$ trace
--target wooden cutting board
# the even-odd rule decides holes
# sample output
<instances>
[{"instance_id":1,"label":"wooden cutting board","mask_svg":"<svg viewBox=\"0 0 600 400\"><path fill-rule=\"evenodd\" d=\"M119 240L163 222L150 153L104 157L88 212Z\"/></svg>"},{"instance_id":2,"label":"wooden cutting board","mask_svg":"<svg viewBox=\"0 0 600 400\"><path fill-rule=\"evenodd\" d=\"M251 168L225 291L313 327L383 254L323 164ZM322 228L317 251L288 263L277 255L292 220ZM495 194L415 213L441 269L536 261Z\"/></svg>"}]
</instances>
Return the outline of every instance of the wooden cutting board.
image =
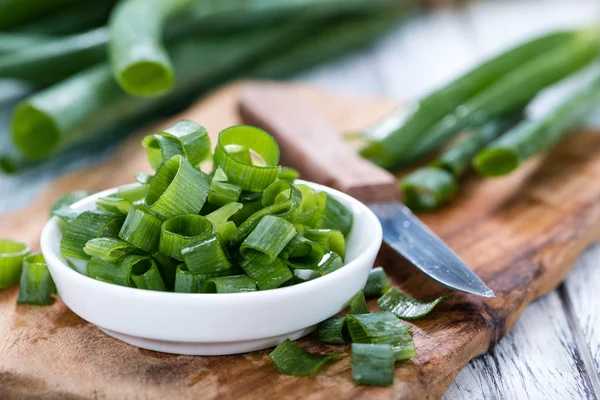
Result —
<instances>
[{"instance_id":1,"label":"wooden cutting board","mask_svg":"<svg viewBox=\"0 0 600 400\"><path fill-rule=\"evenodd\" d=\"M178 356L142 350L113 339L74 314L59 300L52 306L38 308L15 304L17 288L0 291L0 398L146 399L279 398L372 398L433 399L441 397L458 373L469 360L488 351L511 329L528 303L551 290L565 277L579 254L591 243L600 240L600 135L593 132L582 132L573 136L554 151L531 161L510 177L485 181L473 176L462 188L460 199L441 211L422 216L426 223L459 253L499 297L487 300L461 295L441 305L427 317L414 323L413 333L418 355L410 361L397 364L395 384L389 388L358 387L351 381L351 361L348 354L311 379L280 375L271 364L266 351L235 356L213 357ZM145 134L156 131L180 118L193 119L206 126L213 138L223 128L239 122L236 104L246 83L238 83L215 92L179 116L132 136L110 160L98 166L64 176L54 182L29 205L19 211L0 217L0 236L21 239L36 247L51 202L61 194L77 189L99 190L130 182L134 172L150 170L139 142ZM288 85L289 89L315 103L340 133L359 130L385 115L397 105L393 102L371 99L350 99L299 86ZM397 286L419 298L429 299L446 292L383 248L379 260ZM317 344L312 336L299 341L301 346L311 351L336 351L339 347Z\"/></svg>"}]
</instances>

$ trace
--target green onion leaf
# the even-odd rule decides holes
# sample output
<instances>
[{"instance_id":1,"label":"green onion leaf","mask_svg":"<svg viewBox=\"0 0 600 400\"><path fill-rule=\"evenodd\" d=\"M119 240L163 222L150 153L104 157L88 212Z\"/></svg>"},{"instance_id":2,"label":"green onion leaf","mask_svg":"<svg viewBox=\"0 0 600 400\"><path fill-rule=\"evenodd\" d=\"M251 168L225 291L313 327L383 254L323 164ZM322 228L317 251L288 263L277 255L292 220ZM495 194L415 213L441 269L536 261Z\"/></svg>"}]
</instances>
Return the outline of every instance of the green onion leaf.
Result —
<instances>
[{"instance_id":1,"label":"green onion leaf","mask_svg":"<svg viewBox=\"0 0 600 400\"><path fill-rule=\"evenodd\" d=\"M213 179L211 183L207 201L211 204L218 206L223 206L230 203L237 202L242 191L241 187L226 182L218 181Z\"/></svg>"},{"instance_id":2,"label":"green onion leaf","mask_svg":"<svg viewBox=\"0 0 600 400\"><path fill-rule=\"evenodd\" d=\"M129 211L132 205L130 201L126 199L113 196L109 196L107 197L99 198L96 202L97 207L101 210L112 213L117 215L121 215L125 216Z\"/></svg>"},{"instance_id":3,"label":"green onion leaf","mask_svg":"<svg viewBox=\"0 0 600 400\"><path fill-rule=\"evenodd\" d=\"M285 247L292 239L297 234L294 225L288 221L271 215L268 215L263 217L257 225L242 243L239 249L242 256L248 260L260 264L270 264L274 262L277 257Z\"/></svg>"},{"instance_id":4,"label":"green onion leaf","mask_svg":"<svg viewBox=\"0 0 600 400\"><path fill-rule=\"evenodd\" d=\"M337 253L330 252L325 254L316 269L324 275L328 274L340 268L344 265L343 261Z\"/></svg>"},{"instance_id":5,"label":"green onion leaf","mask_svg":"<svg viewBox=\"0 0 600 400\"><path fill-rule=\"evenodd\" d=\"M256 282L260 290L264 290L273 289L279 287L286 282L292 279L293 275L285 263L279 259L275 259L272 263L267 265L257 264L247 260L241 260L240 265L246 274Z\"/></svg>"},{"instance_id":6,"label":"green onion leaf","mask_svg":"<svg viewBox=\"0 0 600 400\"><path fill-rule=\"evenodd\" d=\"M349 233L353 223L353 217L351 212L332 196L323 192L318 194L321 196L325 195L325 204L319 221L317 224L316 228L339 230L345 237Z\"/></svg>"},{"instance_id":7,"label":"green onion leaf","mask_svg":"<svg viewBox=\"0 0 600 400\"><path fill-rule=\"evenodd\" d=\"M299 234L296 234L279 255L289 266L295 269L315 269L323 258L325 252L319 244L313 241L307 239ZM299 226L295 225L297 231L298 227Z\"/></svg>"},{"instance_id":8,"label":"green onion leaf","mask_svg":"<svg viewBox=\"0 0 600 400\"><path fill-rule=\"evenodd\" d=\"M277 177L278 180L284 180L289 182L292 183L297 179L301 176L300 175L298 171L292 168L288 167L282 167Z\"/></svg>"},{"instance_id":9,"label":"green onion leaf","mask_svg":"<svg viewBox=\"0 0 600 400\"><path fill-rule=\"evenodd\" d=\"M9 287L17 284L20 280L23 262L24 258L30 253L31 249L26 244L7 239L0 239L0 289Z\"/></svg>"},{"instance_id":10,"label":"green onion leaf","mask_svg":"<svg viewBox=\"0 0 600 400\"><path fill-rule=\"evenodd\" d=\"M145 200L145 204L152 212L165 219L175 216L185 214L198 214L202 208L207 198L210 187L210 180L209 176L197 169L180 155L176 155L170 159L160 168L152 181L149 185L147 194Z\"/></svg>"},{"instance_id":11,"label":"green onion leaf","mask_svg":"<svg viewBox=\"0 0 600 400\"><path fill-rule=\"evenodd\" d=\"M389 280L383 268L381 267L376 267L371 270L368 277L367 281L363 290L366 297L381 296L389 290L390 286Z\"/></svg>"},{"instance_id":12,"label":"green onion leaf","mask_svg":"<svg viewBox=\"0 0 600 400\"><path fill-rule=\"evenodd\" d=\"M256 282L251 278L245 275L239 275L235 276L228 276L208 279L204 282L202 290L203 293L231 293L252 292L257 290Z\"/></svg>"},{"instance_id":13,"label":"green onion leaf","mask_svg":"<svg viewBox=\"0 0 600 400\"><path fill-rule=\"evenodd\" d=\"M95 238L88 241L83 249L85 253L91 257L96 257L108 262L115 262L127 255L138 251L139 250L128 243L118 238L112 237L102 237L100 238Z\"/></svg>"},{"instance_id":14,"label":"green onion leaf","mask_svg":"<svg viewBox=\"0 0 600 400\"><path fill-rule=\"evenodd\" d=\"M228 128L220 132L214 155L214 163L224 171L230 182L241 187L245 190L258 192L265 189L275 181L280 170L278 165L280 152L276 141L264 131L255 127L244 125L236 125ZM239 158L239 153L235 153L235 157L229 154L228 148L233 145L245 147L261 158L263 165L258 165Z\"/></svg>"},{"instance_id":15,"label":"green onion leaf","mask_svg":"<svg viewBox=\"0 0 600 400\"><path fill-rule=\"evenodd\" d=\"M160 231L159 251L168 256L183 261L182 248L212 234L213 230L213 225L205 217L195 214L188 214L170 218L163 222Z\"/></svg>"},{"instance_id":16,"label":"green onion leaf","mask_svg":"<svg viewBox=\"0 0 600 400\"><path fill-rule=\"evenodd\" d=\"M296 345L289 339L287 339L277 346L269 355L270 358L279 371L287 375L298 376L313 376L324 364L333 359L336 354L332 355L325 355L315 354L307 352Z\"/></svg>"},{"instance_id":17,"label":"green onion leaf","mask_svg":"<svg viewBox=\"0 0 600 400\"><path fill-rule=\"evenodd\" d=\"M138 262L132 267L131 274L131 278L137 288L141 289L159 291L166 291L166 287L159 270L154 260L150 258L148 262Z\"/></svg>"},{"instance_id":18,"label":"green onion leaf","mask_svg":"<svg viewBox=\"0 0 600 400\"><path fill-rule=\"evenodd\" d=\"M101 211L87 211L82 213L68 225L61 241L61 251L64 256L79 259L89 259L89 256L83 250L87 242L92 239L99 237L116 237L123 224L124 218L114 214Z\"/></svg>"},{"instance_id":19,"label":"green onion leaf","mask_svg":"<svg viewBox=\"0 0 600 400\"><path fill-rule=\"evenodd\" d=\"M351 341L346 325L346 317L341 317L339 318L331 318L320 323L317 328L317 337L320 342L334 344L342 344L347 343Z\"/></svg>"},{"instance_id":20,"label":"green onion leaf","mask_svg":"<svg viewBox=\"0 0 600 400\"><path fill-rule=\"evenodd\" d=\"M189 271L193 273L212 273L227 270L231 268L231 264L228 259L223 246L217 235L213 234L208 236L187 245L181 249L183 259Z\"/></svg>"},{"instance_id":21,"label":"green onion leaf","mask_svg":"<svg viewBox=\"0 0 600 400\"><path fill-rule=\"evenodd\" d=\"M146 207L141 206L133 206L128 213L123 225L117 236L134 246L150 253L154 253L158 250L161 231L162 221L158 218L150 213Z\"/></svg>"},{"instance_id":22,"label":"green onion leaf","mask_svg":"<svg viewBox=\"0 0 600 400\"><path fill-rule=\"evenodd\" d=\"M176 155L180 155L189 161L192 165L197 166L211 154L211 145L209 136L205 128L192 121L186 120L181 120L163 131L153 135L146 136L141 144L147 149L148 158L152 168L156 170L164 163Z\"/></svg>"},{"instance_id":23,"label":"green onion leaf","mask_svg":"<svg viewBox=\"0 0 600 400\"><path fill-rule=\"evenodd\" d=\"M146 196L148 191L148 185L138 185L140 186L135 186L128 188L119 188L117 192L114 196L116 197L125 199L129 201L134 205L138 204L142 202Z\"/></svg>"},{"instance_id":24,"label":"green onion leaf","mask_svg":"<svg viewBox=\"0 0 600 400\"><path fill-rule=\"evenodd\" d=\"M317 243L326 251L331 251L338 254L343 259L345 256L346 248L344 236L341 231L329 229L307 229L304 233L304 237Z\"/></svg>"},{"instance_id":25,"label":"green onion leaf","mask_svg":"<svg viewBox=\"0 0 600 400\"><path fill-rule=\"evenodd\" d=\"M431 302L422 302L412 298L404 294L395 288L390 288L383 296L378 299L378 304L381 309L387 311L394 313L397 317L408 320L421 318L431 312L436 305L449 299L453 296L452 295L439 297Z\"/></svg>"},{"instance_id":26,"label":"green onion leaf","mask_svg":"<svg viewBox=\"0 0 600 400\"><path fill-rule=\"evenodd\" d=\"M87 267L89 277L106 282L116 284L121 286L136 287L131 277L133 268L137 271L145 271L151 268L156 263L150 257L138 255L129 255L114 263L107 262L95 257L90 260Z\"/></svg>"},{"instance_id":27,"label":"green onion leaf","mask_svg":"<svg viewBox=\"0 0 600 400\"><path fill-rule=\"evenodd\" d=\"M52 294L56 293L56 287L53 281L44 258L42 254L32 254L25 257L23 261L22 273L20 280L20 288L17 300L18 303L33 305L47 305L53 302Z\"/></svg>"},{"instance_id":28,"label":"green onion leaf","mask_svg":"<svg viewBox=\"0 0 600 400\"><path fill-rule=\"evenodd\" d=\"M406 326L392 313L384 311L384 312L346 316L346 325L353 343L391 344L397 361L407 359L413 357L416 353L415 346Z\"/></svg>"},{"instance_id":29,"label":"green onion leaf","mask_svg":"<svg viewBox=\"0 0 600 400\"><path fill-rule=\"evenodd\" d=\"M388 344L378 344L352 343L352 375L353 381L361 385L382 386L389 386L393 384L395 359L392 347Z\"/></svg>"},{"instance_id":30,"label":"green onion leaf","mask_svg":"<svg viewBox=\"0 0 600 400\"><path fill-rule=\"evenodd\" d=\"M370 312L366 302L363 290L360 290L353 298L349 306L349 313L353 315L360 314L369 314Z\"/></svg>"}]
</instances>

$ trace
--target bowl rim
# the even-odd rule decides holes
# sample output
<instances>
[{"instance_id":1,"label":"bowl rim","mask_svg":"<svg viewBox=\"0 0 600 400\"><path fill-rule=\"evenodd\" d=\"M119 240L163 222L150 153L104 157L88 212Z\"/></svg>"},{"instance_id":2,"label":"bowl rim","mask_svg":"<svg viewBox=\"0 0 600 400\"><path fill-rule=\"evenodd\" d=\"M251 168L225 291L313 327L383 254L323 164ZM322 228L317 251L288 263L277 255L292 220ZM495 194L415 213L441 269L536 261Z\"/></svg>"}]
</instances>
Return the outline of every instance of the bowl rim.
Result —
<instances>
[{"instance_id":1,"label":"bowl rim","mask_svg":"<svg viewBox=\"0 0 600 400\"><path fill-rule=\"evenodd\" d=\"M98 290L102 290L118 296L126 296L134 295L156 299L167 302L175 302L184 298L188 300L206 300L224 302L246 300L274 300L282 296L298 294L303 291L311 291L327 288L333 281L342 280L352 274L354 270L360 267L373 251L377 253L382 243L382 227L377 217L365 204L350 196L332 188L315 183L302 180L295 180L300 184L305 184L319 191L323 191L342 199L351 204L350 210L354 217L357 213L354 208L357 208L370 219L374 229L373 234L365 236L369 241L363 252L334 272L312 280L295 285L267 290L237 293L187 293L154 291L122 286L105 282L91 278L75 270L62 261L58 254L53 250L51 245L53 228L58 229L58 217L51 217L44 227L41 236L41 246L42 252L52 272L54 266L58 266L58 270L61 274L65 274L77 284L91 286ZM99 198L114 194L118 189L139 186L139 183L130 183L95 193L73 204L71 208L79 208Z\"/></svg>"}]
</instances>

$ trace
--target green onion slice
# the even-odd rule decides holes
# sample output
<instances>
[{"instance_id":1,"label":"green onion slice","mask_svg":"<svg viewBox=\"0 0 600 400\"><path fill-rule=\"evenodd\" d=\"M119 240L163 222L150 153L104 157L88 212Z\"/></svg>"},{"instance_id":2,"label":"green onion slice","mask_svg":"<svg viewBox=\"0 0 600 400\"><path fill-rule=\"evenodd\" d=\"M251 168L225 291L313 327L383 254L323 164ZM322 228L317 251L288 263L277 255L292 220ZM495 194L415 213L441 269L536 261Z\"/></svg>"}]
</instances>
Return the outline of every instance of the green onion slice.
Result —
<instances>
[{"instance_id":1,"label":"green onion slice","mask_svg":"<svg viewBox=\"0 0 600 400\"><path fill-rule=\"evenodd\" d=\"M183 259L189 271L193 273L212 273L227 270L232 267L225 252L224 245L215 233L210 235L187 245L181 249Z\"/></svg>"},{"instance_id":2,"label":"green onion slice","mask_svg":"<svg viewBox=\"0 0 600 400\"><path fill-rule=\"evenodd\" d=\"M299 208L299 212L294 222L315 228L321 218L322 210L325 205L325 196L318 196L315 190L304 184L295 185L302 195L302 200Z\"/></svg>"},{"instance_id":3,"label":"green onion slice","mask_svg":"<svg viewBox=\"0 0 600 400\"><path fill-rule=\"evenodd\" d=\"M378 304L381 309L387 311L394 313L397 317L408 320L421 318L431 312L436 305L449 299L453 296L451 295L439 297L433 301L429 302L422 302L406 295L395 288L390 288L383 296L378 299Z\"/></svg>"},{"instance_id":4,"label":"green onion slice","mask_svg":"<svg viewBox=\"0 0 600 400\"><path fill-rule=\"evenodd\" d=\"M235 276L228 276L208 279L204 282L202 290L203 293L231 293L252 292L257 290L256 282L251 277L244 275L239 275Z\"/></svg>"},{"instance_id":5,"label":"green onion slice","mask_svg":"<svg viewBox=\"0 0 600 400\"><path fill-rule=\"evenodd\" d=\"M23 260L22 272L20 280L20 288L17 300L18 303L33 305L47 305L53 302L52 294L56 293L56 287L53 281L44 258L42 254L33 254L26 256Z\"/></svg>"},{"instance_id":6,"label":"green onion slice","mask_svg":"<svg viewBox=\"0 0 600 400\"><path fill-rule=\"evenodd\" d=\"M131 270L131 278L136 287L140 289L159 291L166 291L166 287L156 263L153 259L149 258L147 262L139 262L134 265Z\"/></svg>"},{"instance_id":7,"label":"green onion slice","mask_svg":"<svg viewBox=\"0 0 600 400\"><path fill-rule=\"evenodd\" d=\"M147 185L151 182L154 177L154 175L152 175L145 173L139 172L133 175L136 181L137 182L143 185Z\"/></svg>"},{"instance_id":8,"label":"green onion slice","mask_svg":"<svg viewBox=\"0 0 600 400\"><path fill-rule=\"evenodd\" d=\"M327 355L315 354L307 352L299 347L289 339L287 339L277 346L269 355L270 358L279 371L287 375L298 376L312 376L325 364L334 358L338 354Z\"/></svg>"},{"instance_id":9,"label":"green onion slice","mask_svg":"<svg viewBox=\"0 0 600 400\"><path fill-rule=\"evenodd\" d=\"M108 262L115 262L127 255L138 251L139 250L126 242L116 237L102 237L98 238L95 238L88 241L83 249L85 253L91 257L96 257Z\"/></svg>"},{"instance_id":10,"label":"green onion slice","mask_svg":"<svg viewBox=\"0 0 600 400\"><path fill-rule=\"evenodd\" d=\"M126 199L135 205L143 202L147 194L148 190L148 185L138 185L140 186L135 186L128 188L120 188L114 196L120 198Z\"/></svg>"},{"instance_id":11,"label":"green onion slice","mask_svg":"<svg viewBox=\"0 0 600 400\"><path fill-rule=\"evenodd\" d=\"M323 192L318 194L320 196L325 195L325 204L319 221L316 227L318 228L338 230L346 237L349 233L353 223L353 217L351 212L332 196Z\"/></svg>"},{"instance_id":12,"label":"green onion slice","mask_svg":"<svg viewBox=\"0 0 600 400\"><path fill-rule=\"evenodd\" d=\"M203 274L198 274L190 272L184 264L180 264L176 270L174 291L181 293L202 293L202 288L204 283L207 279L224 276L239 274L239 269L234 269L234 268L227 270L213 273Z\"/></svg>"},{"instance_id":13,"label":"green onion slice","mask_svg":"<svg viewBox=\"0 0 600 400\"><path fill-rule=\"evenodd\" d=\"M139 271L145 271L152 268L153 265L156 265L153 259L147 256L135 255L128 255L114 263L107 262L95 257L90 260L87 267L89 277L106 282L116 284L122 286L135 287L135 283L132 279L132 270Z\"/></svg>"},{"instance_id":14,"label":"green onion slice","mask_svg":"<svg viewBox=\"0 0 600 400\"><path fill-rule=\"evenodd\" d=\"M211 183L207 201L211 204L218 206L223 206L230 203L237 202L242 191L241 187L222 181L218 181L213 178Z\"/></svg>"},{"instance_id":15,"label":"green onion slice","mask_svg":"<svg viewBox=\"0 0 600 400\"><path fill-rule=\"evenodd\" d=\"M176 269L179 263L179 261L165 255L159 252L152 254L152 257L155 261L167 290L172 291L174 290L175 281L176 277Z\"/></svg>"},{"instance_id":16,"label":"green onion slice","mask_svg":"<svg viewBox=\"0 0 600 400\"><path fill-rule=\"evenodd\" d=\"M220 132L217 145L215 149L214 158L215 165L219 166L226 174L230 182L241 187L245 190L257 192L262 191L275 181L280 171L278 164L280 155L279 148L274 138L259 128L245 125L236 125L228 128ZM264 165L257 165L241 158L237 152L233 155L228 152L231 145L245 147L259 157Z\"/></svg>"},{"instance_id":17,"label":"green onion slice","mask_svg":"<svg viewBox=\"0 0 600 400\"><path fill-rule=\"evenodd\" d=\"M393 385L395 357L392 347L388 344L380 344L352 343L352 375L353 381L361 385L382 386L388 386Z\"/></svg>"},{"instance_id":18,"label":"green onion slice","mask_svg":"<svg viewBox=\"0 0 600 400\"><path fill-rule=\"evenodd\" d=\"M267 187L263 193L262 198L262 204L264 207L272 205L276 203L281 203L291 201L292 205L291 209L285 214L278 215L279 217L294 220L297 215L300 211L300 207L302 200L302 192L292 184L290 182L283 180L275 182Z\"/></svg>"},{"instance_id":19,"label":"green onion slice","mask_svg":"<svg viewBox=\"0 0 600 400\"><path fill-rule=\"evenodd\" d=\"M284 219L270 215L263 217L253 230L242 243L239 249L242 256L248 260L258 264L270 264L274 262L277 257L286 246L296 235L296 230L293 224Z\"/></svg>"},{"instance_id":20,"label":"green onion slice","mask_svg":"<svg viewBox=\"0 0 600 400\"><path fill-rule=\"evenodd\" d=\"M148 158L152 168L157 169L175 155L180 155L186 158L192 165L197 166L211 154L211 145L209 136L205 128L192 121L186 120L181 120L163 131L156 134L147 136L143 139L142 144L147 150Z\"/></svg>"},{"instance_id":21,"label":"green onion slice","mask_svg":"<svg viewBox=\"0 0 600 400\"><path fill-rule=\"evenodd\" d=\"M229 246L234 248L239 247L246 238L255 228L265 216L274 215L272 216L286 215L293 206L291 201L286 201L286 202L274 204L263 208L253 214L240 224L236 230L229 239Z\"/></svg>"},{"instance_id":22,"label":"green onion slice","mask_svg":"<svg viewBox=\"0 0 600 400\"><path fill-rule=\"evenodd\" d=\"M89 259L89 256L83 250L87 242L92 239L99 237L116 237L123 224L124 218L121 216L101 211L87 211L82 213L78 216L68 225L61 241L61 251L64 256L79 259Z\"/></svg>"},{"instance_id":23,"label":"green onion slice","mask_svg":"<svg viewBox=\"0 0 600 400\"><path fill-rule=\"evenodd\" d=\"M100 209L104 211L112 213L118 215L126 215L133 204L130 201L126 199L113 196L109 196L107 197L99 198L96 202L96 206Z\"/></svg>"},{"instance_id":24,"label":"green onion slice","mask_svg":"<svg viewBox=\"0 0 600 400\"><path fill-rule=\"evenodd\" d=\"M168 256L183 261L182 248L212 234L213 230L213 225L209 220L202 216L195 214L188 214L170 218L163 222L160 231L159 251Z\"/></svg>"},{"instance_id":25,"label":"green onion slice","mask_svg":"<svg viewBox=\"0 0 600 400\"><path fill-rule=\"evenodd\" d=\"M368 277L367 281L363 290L366 297L381 296L389 290L390 286L389 280L383 268L381 267L376 267L371 270Z\"/></svg>"},{"instance_id":26,"label":"green onion slice","mask_svg":"<svg viewBox=\"0 0 600 400\"><path fill-rule=\"evenodd\" d=\"M162 220L151 214L147 208L141 205L139 206L133 206L128 213L123 224L121 229L117 236L134 246L150 253L154 253L158 250L161 232Z\"/></svg>"},{"instance_id":27,"label":"green onion slice","mask_svg":"<svg viewBox=\"0 0 600 400\"><path fill-rule=\"evenodd\" d=\"M349 306L349 313L353 315L360 314L369 314L370 312L366 302L363 290L360 290L353 298Z\"/></svg>"},{"instance_id":28,"label":"green onion slice","mask_svg":"<svg viewBox=\"0 0 600 400\"><path fill-rule=\"evenodd\" d=\"M61 209L66 208L70 209L70 206L79 201L85 198L90 196L94 192L82 191L73 191L62 196L53 202L50 209L50 217L57 215L56 212ZM62 215L58 215L59 217Z\"/></svg>"},{"instance_id":29,"label":"green onion slice","mask_svg":"<svg viewBox=\"0 0 600 400\"><path fill-rule=\"evenodd\" d=\"M406 326L391 312L384 311L384 312L354 315L346 315L346 324L348 331L353 343L390 344L394 352L396 361L407 359L413 357L416 353L415 346Z\"/></svg>"},{"instance_id":30,"label":"green onion slice","mask_svg":"<svg viewBox=\"0 0 600 400\"><path fill-rule=\"evenodd\" d=\"M156 175L149 185L147 194L145 200L145 205L154 213L164 219L184 214L198 214L202 208L207 198L210 187L210 180L209 176L197 169L180 155L176 155L164 163L162 167L158 170Z\"/></svg>"},{"instance_id":31,"label":"green onion slice","mask_svg":"<svg viewBox=\"0 0 600 400\"><path fill-rule=\"evenodd\" d=\"M330 252L325 254L320 262L317 267L317 270L321 272L324 275L331 273L340 268L344 265L342 258L338 254L333 252Z\"/></svg>"},{"instance_id":32,"label":"green onion slice","mask_svg":"<svg viewBox=\"0 0 600 400\"><path fill-rule=\"evenodd\" d=\"M243 208L243 204L234 202L223 206L205 216L207 220L213 224L213 228L221 237L224 241L228 241L237 228L236 224L232 221L228 220L241 209Z\"/></svg>"},{"instance_id":33,"label":"green onion slice","mask_svg":"<svg viewBox=\"0 0 600 400\"><path fill-rule=\"evenodd\" d=\"M240 266L249 277L255 280L260 290L264 290L273 289L279 287L286 282L293 278L293 275L285 263L279 259L275 259L272 263L267 265L257 264L247 260L243 260L240 262Z\"/></svg>"},{"instance_id":34,"label":"green onion slice","mask_svg":"<svg viewBox=\"0 0 600 400\"><path fill-rule=\"evenodd\" d=\"M308 229L304 232L304 236L308 239L313 241L317 243L326 251L332 251L338 254L342 259L345 257L346 247L345 240L344 236L341 231L329 229Z\"/></svg>"},{"instance_id":35,"label":"green onion slice","mask_svg":"<svg viewBox=\"0 0 600 400\"><path fill-rule=\"evenodd\" d=\"M292 168L288 167L282 167L277 177L278 180L284 180L289 182L292 183L297 179L301 176L300 175L298 171Z\"/></svg>"},{"instance_id":36,"label":"green onion slice","mask_svg":"<svg viewBox=\"0 0 600 400\"><path fill-rule=\"evenodd\" d=\"M9 287L17 284L20 281L23 262L24 258L30 253L31 249L26 244L7 239L0 239L0 289Z\"/></svg>"},{"instance_id":37,"label":"green onion slice","mask_svg":"<svg viewBox=\"0 0 600 400\"><path fill-rule=\"evenodd\" d=\"M340 317L338 318L331 318L320 323L317 328L317 337L320 342L334 344L342 344L347 343L351 341L346 325L346 317Z\"/></svg>"},{"instance_id":38,"label":"green onion slice","mask_svg":"<svg viewBox=\"0 0 600 400\"><path fill-rule=\"evenodd\" d=\"M323 258L325 252L322 246L315 242L307 239L299 234L296 234L279 255L282 259L286 261L289 266L295 269L315 269ZM295 226L297 231L298 226Z\"/></svg>"}]
</instances>

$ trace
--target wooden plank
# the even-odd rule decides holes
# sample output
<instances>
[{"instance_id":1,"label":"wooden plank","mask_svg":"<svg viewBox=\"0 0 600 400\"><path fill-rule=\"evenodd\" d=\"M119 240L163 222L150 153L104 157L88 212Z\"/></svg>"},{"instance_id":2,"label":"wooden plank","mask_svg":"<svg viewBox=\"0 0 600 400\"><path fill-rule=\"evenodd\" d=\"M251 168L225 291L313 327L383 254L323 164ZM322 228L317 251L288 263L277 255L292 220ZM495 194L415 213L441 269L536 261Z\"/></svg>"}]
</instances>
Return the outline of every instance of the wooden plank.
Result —
<instances>
[{"instance_id":1,"label":"wooden plank","mask_svg":"<svg viewBox=\"0 0 600 400\"><path fill-rule=\"evenodd\" d=\"M528 306L521 318L514 328L490 354L477 358L464 368L444 396L445 400L456 399L470 400L489 399L531 399L536 398L559 399L592 399L596 398L589 376L583 369L583 362L566 318L558 295L555 291Z\"/></svg>"}]
</instances>

